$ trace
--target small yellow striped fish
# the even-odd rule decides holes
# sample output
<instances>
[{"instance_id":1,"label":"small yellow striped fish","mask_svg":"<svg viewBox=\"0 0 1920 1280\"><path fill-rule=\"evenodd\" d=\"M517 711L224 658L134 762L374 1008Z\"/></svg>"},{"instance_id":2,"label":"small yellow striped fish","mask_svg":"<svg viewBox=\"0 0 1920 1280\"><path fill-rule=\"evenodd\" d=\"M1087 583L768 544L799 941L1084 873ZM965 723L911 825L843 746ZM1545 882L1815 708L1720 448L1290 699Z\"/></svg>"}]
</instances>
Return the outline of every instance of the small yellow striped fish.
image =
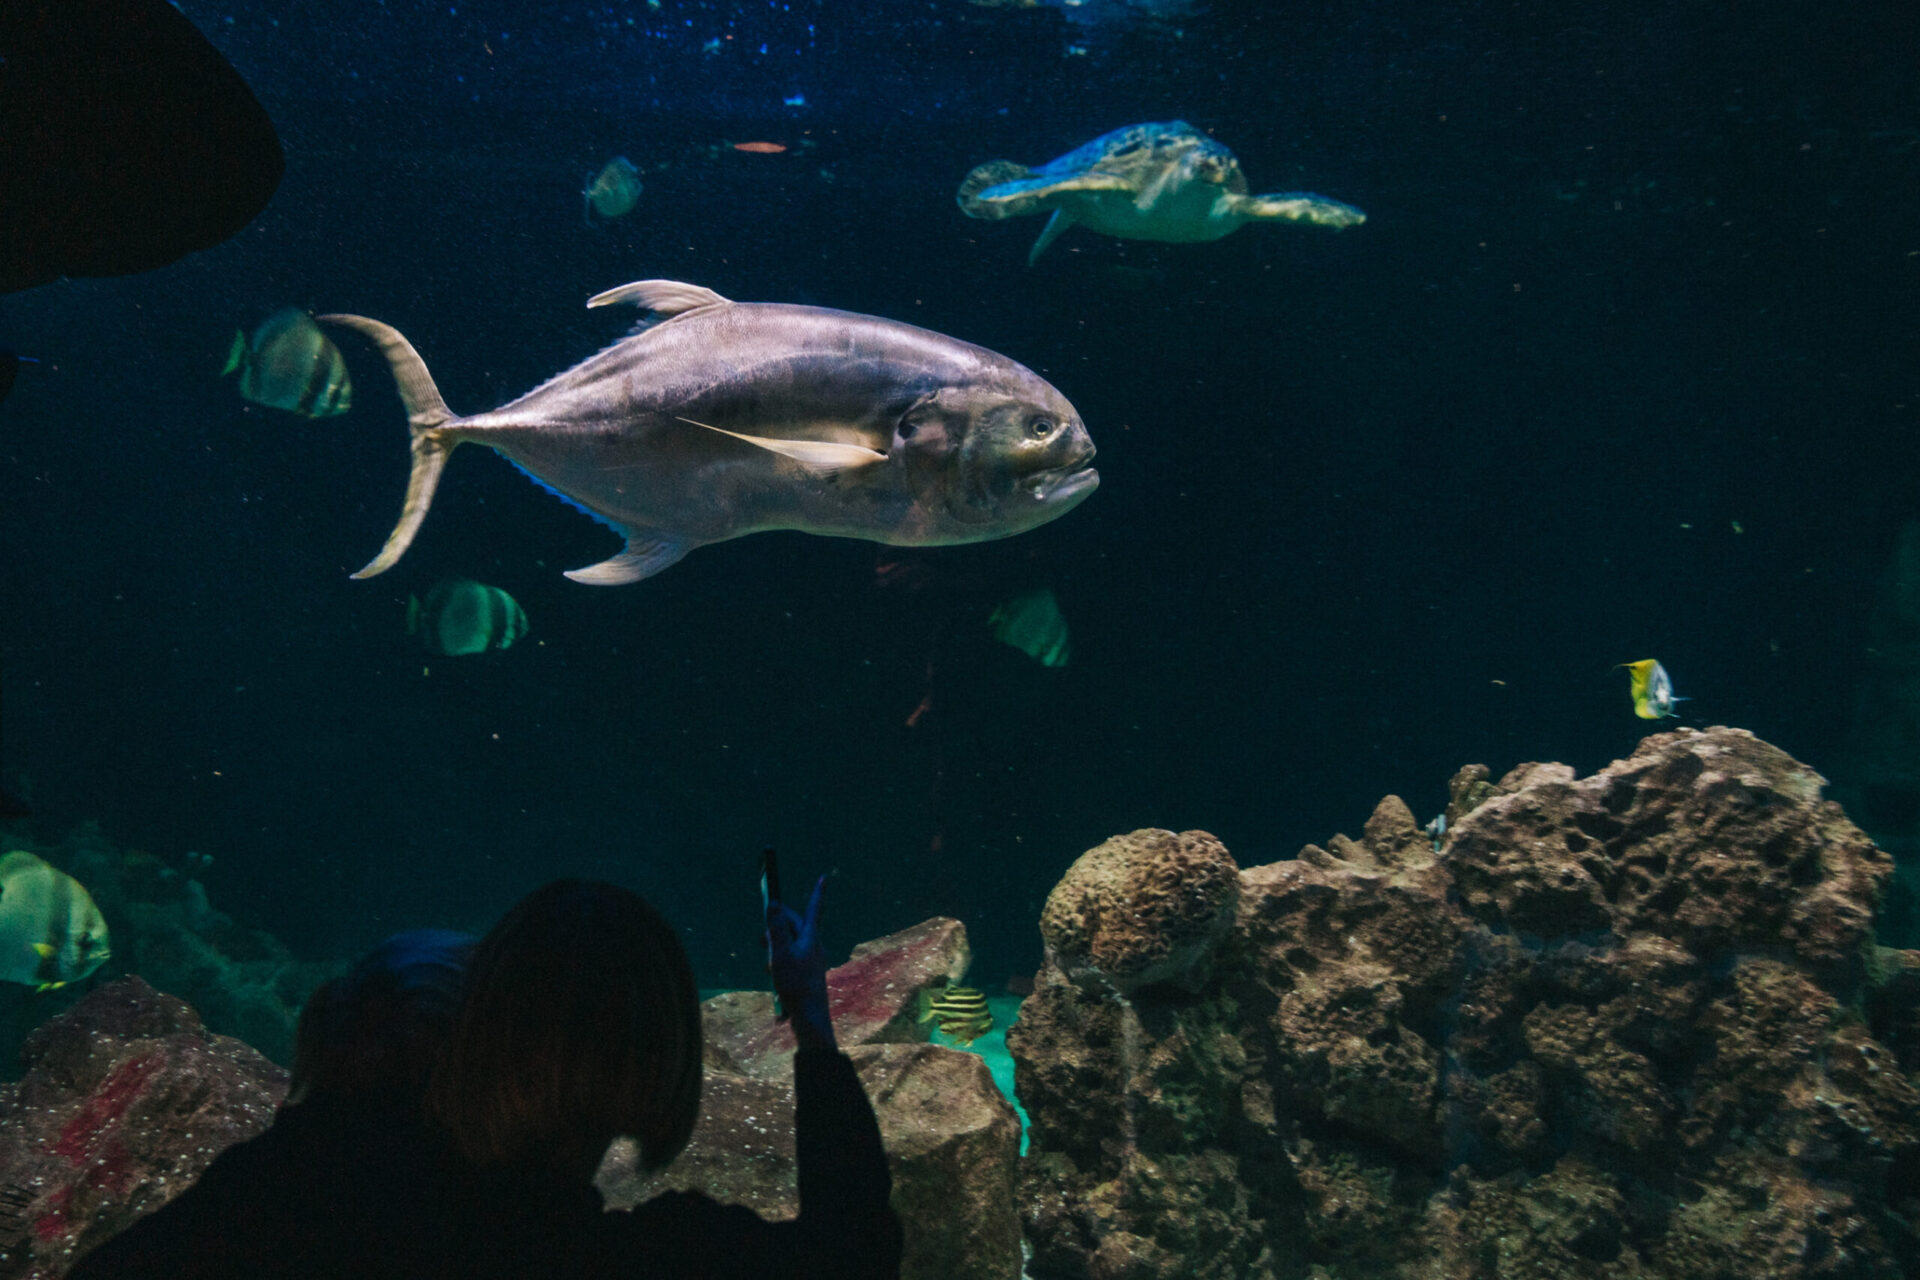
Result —
<instances>
[{"instance_id":1,"label":"small yellow striped fish","mask_svg":"<svg viewBox=\"0 0 1920 1280\"><path fill-rule=\"evenodd\" d=\"M283 308L262 322L249 341L244 333L236 332L222 376L238 372L240 395L253 402L311 418L333 416L349 411L353 389L344 360L338 349L307 313L296 308Z\"/></svg>"},{"instance_id":2,"label":"small yellow striped fish","mask_svg":"<svg viewBox=\"0 0 1920 1280\"><path fill-rule=\"evenodd\" d=\"M962 1045L969 1045L979 1036L993 1028L994 1020L983 993L976 989L960 986L949 986L943 989L923 988L917 994L918 1022L925 1022L936 1019L940 1031Z\"/></svg>"}]
</instances>

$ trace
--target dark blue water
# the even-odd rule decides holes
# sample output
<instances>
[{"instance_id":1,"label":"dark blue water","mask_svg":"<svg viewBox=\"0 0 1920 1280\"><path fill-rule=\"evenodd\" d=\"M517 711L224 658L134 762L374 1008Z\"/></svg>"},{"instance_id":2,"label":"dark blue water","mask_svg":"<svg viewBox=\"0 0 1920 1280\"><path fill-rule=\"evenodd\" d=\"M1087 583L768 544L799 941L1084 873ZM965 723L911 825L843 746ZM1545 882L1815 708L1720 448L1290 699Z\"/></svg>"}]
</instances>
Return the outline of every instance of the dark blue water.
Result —
<instances>
[{"instance_id":1,"label":"dark blue water","mask_svg":"<svg viewBox=\"0 0 1920 1280\"><path fill-rule=\"evenodd\" d=\"M288 176L268 212L232 242L159 272L0 298L0 341L37 357L0 413L0 657L5 663L7 779L26 774L43 818L85 821L165 857L208 852L212 900L315 958L352 953L405 924L483 927L527 887L565 873L632 884L684 924L704 986L758 981L755 853L779 845L795 880L831 868L830 930L839 948L940 913L967 920L983 986L1037 964L1039 905L1075 855L1134 826L1207 827L1250 865L1357 826L1386 791L1434 813L1457 765L1556 759L1595 769L1642 736L1614 662L1658 656L1687 696L1686 722L1740 724L1829 770L1843 751L1867 615L1899 523L1920 513L1920 40L1906 4L1527 6L1486 4L1273 6L1106 27L965 4L215 4L182 6L256 87L287 143ZM583 308L598 290L642 277L686 278L741 300L810 302L904 319L992 347L1036 368L1075 401L1100 448L1101 490L1060 522L1007 542L918 553L782 533L702 549L658 578L619 590L578 587L558 575L617 551L617 539L479 449L457 454L419 541L392 574L349 582L392 526L406 472L406 427L387 375L365 347L345 342L358 393L347 417L312 423L247 404L216 376L233 331L285 304L381 317L415 341L455 410L490 408L614 340L629 318ZM1254 226L1212 245L1151 245L1072 231L1029 270L1038 221L969 222L952 201L967 169L997 156L1037 164L1117 125L1181 116L1235 148L1255 191L1313 189L1368 210L1368 224L1343 234ZM532 619L522 646L478 659L427 659L404 634L405 599L450 574L506 587ZM1054 589L1073 628L1073 663L1048 671L986 634L993 604L1038 585ZM584 227L579 188L613 154L640 165L647 190L625 221ZM780 156L732 151L747 139L789 144Z\"/></svg>"}]
</instances>

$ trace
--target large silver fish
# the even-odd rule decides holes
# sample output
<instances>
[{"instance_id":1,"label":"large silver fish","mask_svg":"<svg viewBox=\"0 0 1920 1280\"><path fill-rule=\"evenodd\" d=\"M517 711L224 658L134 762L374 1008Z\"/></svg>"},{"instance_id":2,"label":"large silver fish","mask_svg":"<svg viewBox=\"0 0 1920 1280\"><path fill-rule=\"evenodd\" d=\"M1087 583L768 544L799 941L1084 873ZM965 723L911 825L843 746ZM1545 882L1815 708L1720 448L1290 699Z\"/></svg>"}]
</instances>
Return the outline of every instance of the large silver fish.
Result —
<instances>
[{"instance_id":1,"label":"large silver fish","mask_svg":"<svg viewBox=\"0 0 1920 1280\"><path fill-rule=\"evenodd\" d=\"M566 575L587 584L621 585L659 573L699 546L766 530L793 530L901 545L944 545L1000 539L1063 515L1097 487L1093 445L1074 406L1040 376L1004 356L936 333L886 319L807 306L734 303L698 285L650 279L601 293L588 306L629 303L669 318L609 347L498 410L461 418L447 409L419 355L399 332L378 321L346 314L320 317L364 332L380 346L396 377L412 431L412 469L400 520L381 551L355 578L383 573L401 558L420 527L450 452L465 440L489 445L543 484L619 530L628 543L621 555Z\"/></svg>"}]
</instances>

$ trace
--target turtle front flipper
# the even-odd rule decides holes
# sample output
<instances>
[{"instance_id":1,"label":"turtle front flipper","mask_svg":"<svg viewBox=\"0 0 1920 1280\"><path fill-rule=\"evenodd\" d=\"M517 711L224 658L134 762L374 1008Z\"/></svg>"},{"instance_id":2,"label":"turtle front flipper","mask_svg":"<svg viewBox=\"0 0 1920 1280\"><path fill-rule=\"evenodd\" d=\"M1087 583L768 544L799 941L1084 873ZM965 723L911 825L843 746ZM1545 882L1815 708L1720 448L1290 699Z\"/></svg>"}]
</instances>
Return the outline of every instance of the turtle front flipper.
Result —
<instances>
[{"instance_id":1,"label":"turtle front flipper","mask_svg":"<svg viewBox=\"0 0 1920 1280\"><path fill-rule=\"evenodd\" d=\"M996 198L983 198L982 193L1031 177L1033 171L1026 166L1008 160L997 160L984 163L971 170L958 189L956 200L962 211L971 217L994 220L1038 211L1038 200L1023 202L1011 196L1001 195Z\"/></svg>"},{"instance_id":2,"label":"turtle front flipper","mask_svg":"<svg viewBox=\"0 0 1920 1280\"><path fill-rule=\"evenodd\" d=\"M1056 209L1030 251L1028 261L1030 267L1035 263L1040 255L1065 231L1075 223L1076 219L1064 209Z\"/></svg>"},{"instance_id":3,"label":"turtle front flipper","mask_svg":"<svg viewBox=\"0 0 1920 1280\"><path fill-rule=\"evenodd\" d=\"M993 161L975 168L962 184L957 199L963 211L974 217L997 219L1039 212L1052 206L1050 200L1072 194L1110 192L1133 193L1133 185L1121 176L1102 173L1077 173L1064 176L1048 171L1037 172L1009 161Z\"/></svg>"},{"instance_id":4,"label":"turtle front flipper","mask_svg":"<svg viewBox=\"0 0 1920 1280\"><path fill-rule=\"evenodd\" d=\"M1228 196L1231 210L1248 221L1286 221L1342 229L1364 223L1366 214L1357 208L1308 191L1259 195Z\"/></svg>"}]
</instances>

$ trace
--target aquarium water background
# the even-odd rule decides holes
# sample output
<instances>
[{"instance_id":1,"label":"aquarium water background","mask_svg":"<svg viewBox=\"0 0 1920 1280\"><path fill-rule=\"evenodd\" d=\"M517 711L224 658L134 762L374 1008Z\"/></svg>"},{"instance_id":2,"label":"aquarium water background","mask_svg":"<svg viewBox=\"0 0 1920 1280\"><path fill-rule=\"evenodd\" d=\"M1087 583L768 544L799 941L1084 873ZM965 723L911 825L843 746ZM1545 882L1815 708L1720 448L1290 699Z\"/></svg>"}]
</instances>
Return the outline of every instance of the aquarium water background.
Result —
<instances>
[{"instance_id":1,"label":"aquarium water background","mask_svg":"<svg viewBox=\"0 0 1920 1280\"><path fill-rule=\"evenodd\" d=\"M2 783L28 794L48 834L82 823L179 866L197 852L211 902L316 961L340 961L408 925L484 928L524 891L556 875L603 877L641 890L682 926L703 987L762 984L755 856L776 845L795 884L826 872L830 951L942 914L965 920L987 990L1039 964L1038 910L1070 861L1106 836L1144 826L1210 829L1248 866L1358 826L1385 792L1434 814L1458 765L1559 759L1591 771L1673 723L1741 725L1839 779L1873 604L1902 522L1920 516L1920 21L1905 3L1097 5L998 9L962 3L212 3L180 6L250 81L283 135L288 173L270 208L235 240L129 279L63 282L0 300L0 340L37 359L0 411L0 647L6 703ZM382 318L414 341L456 411L498 405L621 336L632 317L583 307L598 290L649 276L692 280L738 300L802 302L880 314L974 341L1031 365L1075 402L1099 448L1100 491L1059 522L1003 542L919 552L781 533L704 548L659 577L617 590L574 585L559 573L613 555L617 539L479 448L456 454L420 538L392 573L351 581L391 528L407 473L405 416L371 347L342 336L356 388L349 415L313 422L244 402L218 374L233 332L286 305ZM952 196L972 165L1002 157L1037 165L1112 127L1181 117L1235 149L1255 191L1312 189L1368 211L1348 232L1254 225L1212 245L1151 245L1071 231L1029 268L1040 220L968 221ZM428 656L404 633L407 599L454 575L502 586L524 605L532 631L505 653ZM1050 587L1072 628L1072 662L1052 670L993 640L986 619L1000 601ZM1657 656L1688 700L1678 723L1637 721L1617 662ZM635 162L645 190L625 219L587 226L580 189L615 154Z\"/></svg>"}]
</instances>

